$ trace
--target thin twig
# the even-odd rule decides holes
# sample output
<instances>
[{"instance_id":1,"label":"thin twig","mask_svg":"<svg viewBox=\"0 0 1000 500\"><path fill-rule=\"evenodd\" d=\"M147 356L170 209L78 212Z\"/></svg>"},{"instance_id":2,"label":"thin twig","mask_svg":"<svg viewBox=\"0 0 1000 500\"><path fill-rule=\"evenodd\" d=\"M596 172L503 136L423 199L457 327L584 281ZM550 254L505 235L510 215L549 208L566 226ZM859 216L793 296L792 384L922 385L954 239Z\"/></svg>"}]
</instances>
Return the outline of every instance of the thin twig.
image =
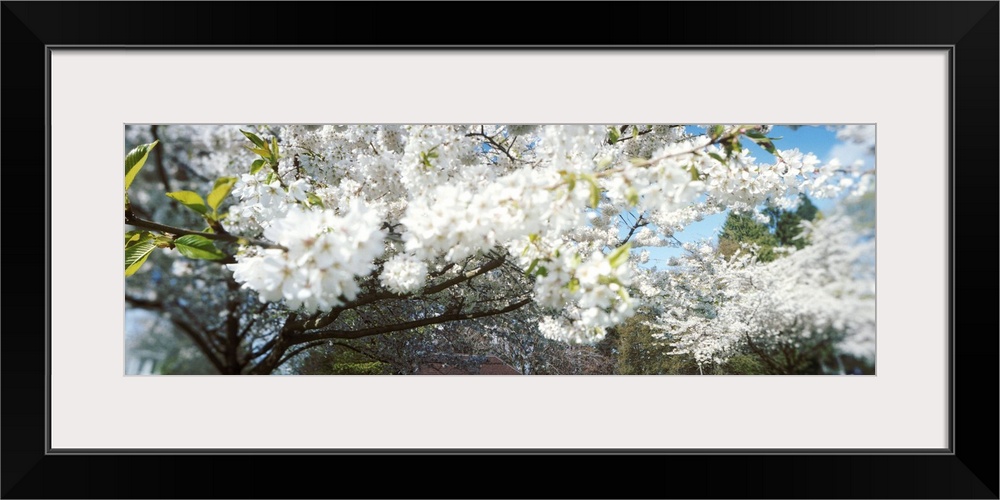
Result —
<instances>
[{"instance_id":1,"label":"thin twig","mask_svg":"<svg viewBox=\"0 0 1000 500\"><path fill-rule=\"evenodd\" d=\"M204 237L213 240L244 244L258 246L262 248L288 250L284 246L271 242L242 237L226 233L209 233L189 230L181 228L158 223L139 218L129 210L125 211L125 223L132 226L175 235L195 235Z\"/></svg>"}]
</instances>

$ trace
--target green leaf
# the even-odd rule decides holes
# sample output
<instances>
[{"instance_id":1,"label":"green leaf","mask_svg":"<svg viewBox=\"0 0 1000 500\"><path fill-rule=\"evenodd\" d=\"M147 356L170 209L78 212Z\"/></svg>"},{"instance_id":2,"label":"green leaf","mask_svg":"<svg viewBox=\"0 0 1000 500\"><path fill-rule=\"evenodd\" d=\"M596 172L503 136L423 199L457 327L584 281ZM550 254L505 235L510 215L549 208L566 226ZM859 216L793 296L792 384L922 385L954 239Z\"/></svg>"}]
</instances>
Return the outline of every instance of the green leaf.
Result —
<instances>
[{"instance_id":1,"label":"green leaf","mask_svg":"<svg viewBox=\"0 0 1000 500\"><path fill-rule=\"evenodd\" d=\"M532 261L527 269L524 274L529 277L530 277L533 272L536 268L540 259L536 258L532 260Z\"/></svg>"},{"instance_id":2,"label":"green leaf","mask_svg":"<svg viewBox=\"0 0 1000 500\"><path fill-rule=\"evenodd\" d=\"M637 206L640 200L638 191L636 189L629 187L627 195L627 201L630 206Z\"/></svg>"},{"instance_id":3,"label":"green leaf","mask_svg":"<svg viewBox=\"0 0 1000 500\"><path fill-rule=\"evenodd\" d=\"M133 181L136 175L143 166L147 159L150 151L160 142L157 140L152 143L139 145L133 149L126 155L125 162L125 189L127 190Z\"/></svg>"},{"instance_id":4,"label":"green leaf","mask_svg":"<svg viewBox=\"0 0 1000 500\"><path fill-rule=\"evenodd\" d=\"M433 147L430 151L420 153L420 159L421 163L425 169L429 169L434 168L430 160L435 159L439 157L438 153L435 151L436 145L434 149Z\"/></svg>"},{"instance_id":5,"label":"green leaf","mask_svg":"<svg viewBox=\"0 0 1000 500\"><path fill-rule=\"evenodd\" d=\"M318 206L322 208L325 208L321 200L316 194L312 193L307 193L307 200L310 206Z\"/></svg>"},{"instance_id":6,"label":"green leaf","mask_svg":"<svg viewBox=\"0 0 1000 500\"><path fill-rule=\"evenodd\" d=\"M700 173L694 165L690 165L689 168L689 172L691 176L691 181L698 181L700 178Z\"/></svg>"},{"instance_id":7,"label":"green leaf","mask_svg":"<svg viewBox=\"0 0 1000 500\"><path fill-rule=\"evenodd\" d=\"M240 128L240 132L255 144L258 148L266 148L266 143L258 136L250 132L245 131Z\"/></svg>"},{"instance_id":8,"label":"green leaf","mask_svg":"<svg viewBox=\"0 0 1000 500\"><path fill-rule=\"evenodd\" d=\"M727 141L723 144L726 156L730 158L733 157L736 149L736 144L731 141Z\"/></svg>"},{"instance_id":9,"label":"green leaf","mask_svg":"<svg viewBox=\"0 0 1000 500\"><path fill-rule=\"evenodd\" d=\"M768 138L759 132L755 131L747 132L747 136L749 137L757 144L768 152L772 154L777 156L777 151L773 143L771 138ZM751 132L755 132L755 134L751 134Z\"/></svg>"},{"instance_id":10,"label":"green leaf","mask_svg":"<svg viewBox=\"0 0 1000 500\"><path fill-rule=\"evenodd\" d=\"M614 144L620 139L620 134L617 128L618 127L610 126L608 128L608 140L609 144Z\"/></svg>"},{"instance_id":11,"label":"green leaf","mask_svg":"<svg viewBox=\"0 0 1000 500\"><path fill-rule=\"evenodd\" d=\"M174 192L166 193L167 196L180 202L189 208L200 214L207 214L208 208L200 195L192 191L178 191Z\"/></svg>"},{"instance_id":12,"label":"green leaf","mask_svg":"<svg viewBox=\"0 0 1000 500\"><path fill-rule=\"evenodd\" d=\"M757 143L767 151L773 155L777 155L777 151L773 143L769 140L765 140Z\"/></svg>"},{"instance_id":13,"label":"green leaf","mask_svg":"<svg viewBox=\"0 0 1000 500\"><path fill-rule=\"evenodd\" d=\"M253 175L257 174L263 167L265 163L263 159L257 159L251 164L250 173Z\"/></svg>"},{"instance_id":14,"label":"green leaf","mask_svg":"<svg viewBox=\"0 0 1000 500\"><path fill-rule=\"evenodd\" d=\"M709 135L713 140L717 139L723 135L724 131L724 127L721 125L715 125L709 128Z\"/></svg>"},{"instance_id":15,"label":"green leaf","mask_svg":"<svg viewBox=\"0 0 1000 500\"><path fill-rule=\"evenodd\" d=\"M221 177L216 181L212 190L207 197L207 204L216 212L222 201L229 193L233 186L237 182L237 177Z\"/></svg>"},{"instance_id":16,"label":"green leaf","mask_svg":"<svg viewBox=\"0 0 1000 500\"><path fill-rule=\"evenodd\" d=\"M174 245L181 254L192 259L217 260L223 259L227 256L213 245L211 240L199 235L186 235L174 240Z\"/></svg>"},{"instance_id":17,"label":"green leaf","mask_svg":"<svg viewBox=\"0 0 1000 500\"><path fill-rule=\"evenodd\" d=\"M627 260L629 255L630 247L631 243L627 243L614 250L609 256L609 262L612 268L616 268L628 261Z\"/></svg>"},{"instance_id":18,"label":"green leaf","mask_svg":"<svg viewBox=\"0 0 1000 500\"><path fill-rule=\"evenodd\" d=\"M575 277L574 277L567 283L566 288L572 293L577 291L580 289L580 285L579 280Z\"/></svg>"},{"instance_id":19,"label":"green leaf","mask_svg":"<svg viewBox=\"0 0 1000 500\"><path fill-rule=\"evenodd\" d=\"M157 247L155 239L147 232L143 232L144 234L136 241L129 245L127 242L125 250L125 277L130 276L139 270L139 269Z\"/></svg>"},{"instance_id":20,"label":"green leaf","mask_svg":"<svg viewBox=\"0 0 1000 500\"><path fill-rule=\"evenodd\" d=\"M764 139L767 137L761 131L753 129L746 131L746 135L752 139Z\"/></svg>"},{"instance_id":21,"label":"green leaf","mask_svg":"<svg viewBox=\"0 0 1000 500\"><path fill-rule=\"evenodd\" d=\"M265 148L256 148L248 146L244 146L249 150L258 155L268 159L272 159L271 154L269 150Z\"/></svg>"},{"instance_id":22,"label":"green leaf","mask_svg":"<svg viewBox=\"0 0 1000 500\"><path fill-rule=\"evenodd\" d=\"M547 267L543 266L539 266L537 270L537 275L543 277L547 277L548 273Z\"/></svg>"},{"instance_id":23,"label":"green leaf","mask_svg":"<svg viewBox=\"0 0 1000 500\"><path fill-rule=\"evenodd\" d=\"M713 152L709 152L708 155L714 159L720 162L725 163L725 161L722 156L718 154Z\"/></svg>"},{"instance_id":24,"label":"green leaf","mask_svg":"<svg viewBox=\"0 0 1000 500\"><path fill-rule=\"evenodd\" d=\"M588 182L590 191L589 204L591 208L597 208L600 200L600 189L596 181L592 175L585 175L581 177Z\"/></svg>"},{"instance_id":25,"label":"green leaf","mask_svg":"<svg viewBox=\"0 0 1000 500\"><path fill-rule=\"evenodd\" d=\"M277 161L279 157L279 148L278 143L276 137L272 137L271 146L272 156L271 154L272 161Z\"/></svg>"},{"instance_id":26,"label":"green leaf","mask_svg":"<svg viewBox=\"0 0 1000 500\"><path fill-rule=\"evenodd\" d=\"M142 230L132 230L125 233L125 247L127 248L148 238L150 234L148 231Z\"/></svg>"}]
</instances>

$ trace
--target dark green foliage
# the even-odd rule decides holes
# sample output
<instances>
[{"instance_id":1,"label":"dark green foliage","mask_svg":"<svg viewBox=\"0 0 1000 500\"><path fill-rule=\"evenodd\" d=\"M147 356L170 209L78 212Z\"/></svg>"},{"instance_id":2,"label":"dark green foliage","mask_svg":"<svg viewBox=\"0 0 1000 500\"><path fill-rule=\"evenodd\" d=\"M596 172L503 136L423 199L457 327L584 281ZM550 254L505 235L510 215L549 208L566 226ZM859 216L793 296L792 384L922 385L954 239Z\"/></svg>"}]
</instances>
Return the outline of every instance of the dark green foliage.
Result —
<instances>
[{"instance_id":1,"label":"dark green foliage","mask_svg":"<svg viewBox=\"0 0 1000 500\"><path fill-rule=\"evenodd\" d=\"M766 224L756 221L752 214L730 212L719 236L719 250L725 257L729 258L733 256L737 250L741 248L742 244L753 244L758 246L758 259L763 262L770 262L776 257L773 248L778 246L778 240Z\"/></svg>"},{"instance_id":2,"label":"dark green foliage","mask_svg":"<svg viewBox=\"0 0 1000 500\"><path fill-rule=\"evenodd\" d=\"M719 236L718 251L728 259L744 244L753 244L759 247L757 257L762 262L772 262L778 255L774 249L778 247L793 247L800 250L809 243L805 238L801 238L802 229L800 224L804 221L813 221L822 214L806 195L800 195L800 204L795 211L783 210L771 205L765 208L762 212L770 218L769 223L762 223L755 220L752 214L730 212Z\"/></svg>"},{"instance_id":3,"label":"dark green foliage","mask_svg":"<svg viewBox=\"0 0 1000 500\"><path fill-rule=\"evenodd\" d=\"M751 354L739 354L729 358L727 362L717 367L716 370L723 374L754 375L765 374L765 368L759 359L755 356Z\"/></svg>"},{"instance_id":4,"label":"dark green foliage","mask_svg":"<svg viewBox=\"0 0 1000 500\"><path fill-rule=\"evenodd\" d=\"M390 373L387 364L373 359L369 356L350 348L346 344L331 344L308 350L301 360L296 372L300 374L319 375L377 375Z\"/></svg>"},{"instance_id":5,"label":"dark green foliage","mask_svg":"<svg viewBox=\"0 0 1000 500\"><path fill-rule=\"evenodd\" d=\"M814 221L820 214L818 209L807 196L800 194L800 204L795 211L780 210L774 207L769 207L764 211L770 218L769 226L776 238L779 246L793 246L797 249L801 249L808 243L804 238L800 238L802 231L800 224L804 221Z\"/></svg>"},{"instance_id":6,"label":"dark green foliage","mask_svg":"<svg viewBox=\"0 0 1000 500\"><path fill-rule=\"evenodd\" d=\"M345 363L331 363L328 367L328 371L324 374L339 375L377 375L385 373L385 364L377 361L371 362Z\"/></svg>"},{"instance_id":7,"label":"dark green foliage","mask_svg":"<svg viewBox=\"0 0 1000 500\"><path fill-rule=\"evenodd\" d=\"M718 251L728 259L746 243L758 246L757 257L762 262L769 262L781 256L780 247L801 249L809 244L808 238L802 237L803 229L801 225L803 221L815 221L823 215L807 196L800 195L799 206L794 210L784 210L770 204L762 211L770 220L766 223L759 222L749 213L730 213L719 236ZM819 374L837 370L837 359L831 351L831 346L841 332L831 331L821 332L825 340L813 349L803 350L789 344L773 349L751 344L743 347L741 352L729 357L728 361L720 365L702 366L702 374Z\"/></svg>"},{"instance_id":8,"label":"dark green foliage","mask_svg":"<svg viewBox=\"0 0 1000 500\"><path fill-rule=\"evenodd\" d=\"M817 217L821 215L818 208L808 197L803 194L800 194L800 203L795 212L798 217L802 220L813 222Z\"/></svg>"},{"instance_id":9,"label":"dark green foliage","mask_svg":"<svg viewBox=\"0 0 1000 500\"><path fill-rule=\"evenodd\" d=\"M620 374L633 375L646 375L671 373L674 369L675 361L669 353L671 349L666 342L652 337L654 330L646 324L652 319L646 315L638 314L610 330L605 342L614 342L617 354L616 367L616 372Z\"/></svg>"}]
</instances>

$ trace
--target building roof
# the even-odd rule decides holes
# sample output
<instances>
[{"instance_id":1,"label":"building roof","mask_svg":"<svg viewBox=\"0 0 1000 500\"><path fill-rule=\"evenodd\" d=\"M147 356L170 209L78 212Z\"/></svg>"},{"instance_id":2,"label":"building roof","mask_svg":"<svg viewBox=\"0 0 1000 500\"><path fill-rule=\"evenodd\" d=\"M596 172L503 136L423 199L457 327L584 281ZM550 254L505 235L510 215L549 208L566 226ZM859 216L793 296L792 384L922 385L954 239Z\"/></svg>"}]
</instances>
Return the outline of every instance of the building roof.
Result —
<instances>
[{"instance_id":1,"label":"building roof","mask_svg":"<svg viewBox=\"0 0 1000 500\"><path fill-rule=\"evenodd\" d=\"M419 375L521 375L519 371L505 363L497 357L492 355L485 357L485 361L480 364L477 371L475 366L466 366L444 363L428 363L422 364L414 374ZM461 356L467 359L472 356Z\"/></svg>"}]
</instances>

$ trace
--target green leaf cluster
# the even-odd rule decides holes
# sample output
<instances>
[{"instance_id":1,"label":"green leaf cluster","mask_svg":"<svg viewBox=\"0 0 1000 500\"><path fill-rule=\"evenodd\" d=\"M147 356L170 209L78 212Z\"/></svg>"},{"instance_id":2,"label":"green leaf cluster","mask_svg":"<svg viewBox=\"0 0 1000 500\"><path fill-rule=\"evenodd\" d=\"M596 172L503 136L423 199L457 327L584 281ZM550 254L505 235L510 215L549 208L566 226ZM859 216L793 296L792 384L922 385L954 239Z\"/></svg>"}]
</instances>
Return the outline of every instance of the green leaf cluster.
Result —
<instances>
[{"instance_id":1,"label":"green leaf cluster","mask_svg":"<svg viewBox=\"0 0 1000 500\"><path fill-rule=\"evenodd\" d=\"M265 141L255 134L241 129L240 132L254 144L251 146L246 146L250 151L258 155L264 160L276 168L280 157L279 149L276 137L272 137L270 142Z\"/></svg>"},{"instance_id":2,"label":"green leaf cluster","mask_svg":"<svg viewBox=\"0 0 1000 500\"><path fill-rule=\"evenodd\" d=\"M427 151L420 151L420 162L424 169L429 170L433 168L431 160L436 159L440 156L439 155L436 150L437 146L436 146Z\"/></svg>"},{"instance_id":3,"label":"green leaf cluster","mask_svg":"<svg viewBox=\"0 0 1000 500\"><path fill-rule=\"evenodd\" d=\"M212 189L205 198L193 191L179 191L166 193L166 196L178 201L193 211L206 218L210 222L220 220L218 209L223 201L237 181L237 177L222 177L216 180Z\"/></svg>"},{"instance_id":4,"label":"green leaf cluster","mask_svg":"<svg viewBox=\"0 0 1000 500\"><path fill-rule=\"evenodd\" d=\"M270 142L266 141L253 133L240 129L240 132L253 144L245 146L247 149L259 156L259 158L253 161L250 168L250 173L255 175L266 166L270 167L270 171L265 182L269 184L278 178L278 169L280 158L280 153L277 138L272 136Z\"/></svg>"},{"instance_id":5,"label":"green leaf cluster","mask_svg":"<svg viewBox=\"0 0 1000 500\"><path fill-rule=\"evenodd\" d=\"M146 230L133 230L125 233L125 277L131 276L136 273L157 248L176 248L182 255L193 259L216 260L224 259L228 256L217 248L213 241L202 235L187 235L179 237L170 234L156 235ZM205 198L193 191L178 191L165 194L202 216L209 224L208 232L220 229L218 208L229 193L237 180L235 177L222 177L216 181L212 189ZM125 200L126 218L132 213L127 194L127 190L147 160L150 152L160 141L135 146L125 157Z\"/></svg>"}]
</instances>

